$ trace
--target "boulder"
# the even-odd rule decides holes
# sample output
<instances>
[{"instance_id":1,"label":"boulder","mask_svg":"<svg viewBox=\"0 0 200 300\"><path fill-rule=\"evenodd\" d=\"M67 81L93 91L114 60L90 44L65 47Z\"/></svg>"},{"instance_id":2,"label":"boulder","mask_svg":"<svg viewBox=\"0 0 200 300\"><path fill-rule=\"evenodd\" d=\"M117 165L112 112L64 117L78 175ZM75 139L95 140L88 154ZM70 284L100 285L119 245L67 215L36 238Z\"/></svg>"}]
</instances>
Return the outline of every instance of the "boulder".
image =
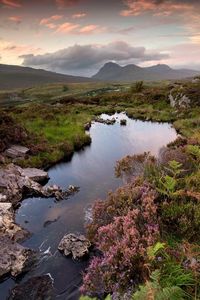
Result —
<instances>
[{"instance_id":1,"label":"boulder","mask_svg":"<svg viewBox=\"0 0 200 300\"><path fill-rule=\"evenodd\" d=\"M8 300L28 300L26 299L33 300L53 300L55 299L55 295L53 285L53 281L50 275L46 274L46 275L35 277L29 279L25 282L16 286L11 292L10 296L9 296Z\"/></svg>"},{"instance_id":2,"label":"boulder","mask_svg":"<svg viewBox=\"0 0 200 300\"><path fill-rule=\"evenodd\" d=\"M35 259L35 255L33 251L24 247L13 241L7 236L0 236L0 246L1 244L0 251L0 277L1 277L7 274L11 273L11 275L15 277L23 272L27 271L30 267Z\"/></svg>"},{"instance_id":3,"label":"boulder","mask_svg":"<svg viewBox=\"0 0 200 300\"><path fill-rule=\"evenodd\" d=\"M172 90L169 95L170 105L173 108L186 108L190 106L191 100L190 98L181 91L177 91L173 89Z\"/></svg>"},{"instance_id":4,"label":"boulder","mask_svg":"<svg viewBox=\"0 0 200 300\"><path fill-rule=\"evenodd\" d=\"M67 234L64 236L59 244L58 249L61 251L63 251L65 256L72 254L73 258L76 259L81 258L87 254L88 254L89 250L90 246L91 248L91 244L90 242L85 236L81 235L77 235L70 233L72 234Z\"/></svg>"},{"instance_id":5,"label":"boulder","mask_svg":"<svg viewBox=\"0 0 200 300\"><path fill-rule=\"evenodd\" d=\"M24 168L26 169L22 169L21 175L25 177L27 177L32 180L37 182L41 182L48 179L49 178L48 173L42 170L35 168Z\"/></svg>"},{"instance_id":6,"label":"boulder","mask_svg":"<svg viewBox=\"0 0 200 300\"><path fill-rule=\"evenodd\" d=\"M6 149L5 154L7 156L11 158L14 158L23 157L30 151L29 148L23 146L17 145L12 145L10 148Z\"/></svg>"}]
</instances>

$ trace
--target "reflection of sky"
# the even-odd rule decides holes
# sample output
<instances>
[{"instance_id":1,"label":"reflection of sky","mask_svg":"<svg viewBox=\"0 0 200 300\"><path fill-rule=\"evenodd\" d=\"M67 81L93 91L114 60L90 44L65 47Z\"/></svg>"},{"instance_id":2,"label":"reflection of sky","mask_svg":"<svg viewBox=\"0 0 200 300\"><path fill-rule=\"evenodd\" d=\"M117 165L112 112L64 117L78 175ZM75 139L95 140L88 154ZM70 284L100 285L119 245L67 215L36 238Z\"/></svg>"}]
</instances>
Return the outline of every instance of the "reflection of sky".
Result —
<instances>
[{"instance_id":1,"label":"reflection of sky","mask_svg":"<svg viewBox=\"0 0 200 300\"><path fill-rule=\"evenodd\" d=\"M92 143L90 147L86 147L85 150L75 153L71 161L67 163L61 163L53 167L49 170L50 180L48 184L57 184L65 188L70 184L80 186L80 192L67 200L56 202L52 199L32 198L23 201L17 215L17 221L33 233L32 237L24 243L28 246L36 249L44 242L41 250L51 249L52 253L56 251L59 241L66 232L72 232L83 231L83 227L86 209L99 197L104 198L109 190L117 188L122 182L114 177L114 168L116 160L121 158L128 154L140 153L146 151L150 151L154 154L157 154L160 148L176 138L176 131L167 124L163 124L131 120L121 113L114 116L118 118L116 124L110 126L98 123L93 124L90 132L92 139ZM65 285L70 283L69 273L64 272L64 268L69 268L72 276L76 276L77 272L77 265L73 265L70 259L63 260L62 254L57 253L54 261L48 260L41 264L35 272L40 274L42 270L51 273L56 280L57 287L62 290ZM122 117L127 119L127 126L120 126L119 121ZM44 227L44 222L49 221L54 221L56 218L58 220ZM29 223L23 223L27 219ZM59 280L62 275L62 281ZM102 115L107 118L108 116Z\"/></svg>"}]
</instances>

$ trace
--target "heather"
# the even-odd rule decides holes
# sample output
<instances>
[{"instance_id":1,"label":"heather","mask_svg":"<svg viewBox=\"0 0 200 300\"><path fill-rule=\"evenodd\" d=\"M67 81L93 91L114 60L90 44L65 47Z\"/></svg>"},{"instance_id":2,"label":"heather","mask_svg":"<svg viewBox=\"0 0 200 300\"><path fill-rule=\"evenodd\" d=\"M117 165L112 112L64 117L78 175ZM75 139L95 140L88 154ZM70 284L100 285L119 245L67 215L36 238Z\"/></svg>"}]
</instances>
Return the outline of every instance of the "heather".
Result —
<instances>
[{"instance_id":1,"label":"heather","mask_svg":"<svg viewBox=\"0 0 200 300\"><path fill-rule=\"evenodd\" d=\"M92 296L101 297L109 292L114 299L130 299L123 295L130 297L130 288L132 299L199 299L200 258L199 235L200 221L199 188L195 187L190 188L188 184L192 178L198 176L199 162L199 146L188 145L175 147L170 145L166 150L162 149L162 154L158 159L154 158L147 153L140 155L128 156L117 162L115 171L117 176L123 177L128 183L113 193L110 193L105 201L97 201L93 208L93 221L87 227L88 236L95 243L101 254L92 260L83 280L82 292ZM166 155L166 151L172 151L170 155ZM184 165L183 157L187 158ZM173 160L175 155L177 160ZM185 169L188 165L190 168Z\"/></svg>"}]
</instances>

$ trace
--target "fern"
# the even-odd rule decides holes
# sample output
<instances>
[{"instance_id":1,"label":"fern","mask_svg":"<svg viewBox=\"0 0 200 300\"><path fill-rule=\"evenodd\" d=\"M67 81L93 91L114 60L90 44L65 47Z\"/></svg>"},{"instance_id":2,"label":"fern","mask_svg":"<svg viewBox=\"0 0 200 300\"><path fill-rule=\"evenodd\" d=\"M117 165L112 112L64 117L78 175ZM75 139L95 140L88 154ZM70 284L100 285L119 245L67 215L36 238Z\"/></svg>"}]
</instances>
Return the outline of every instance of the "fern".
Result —
<instances>
[{"instance_id":1,"label":"fern","mask_svg":"<svg viewBox=\"0 0 200 300\"><path fill-rule=\"evenodd\" d=\"M160 242L157 242L156 244L150 247L149 246L147 250L148 258L151 260L155 259L156 256L160 251L165 249L165 244Z\"/></svg>"},{"instance_id":2,"label":"fern","mask_svg":"<svg viewBox=\"0 0 200 300\"><path fill-rule=\"evenodd\" d=\"M177 160L173 160L168 162L169 167L165 167L165 169L171 173L174 179L177 178L178 175L180 175L180 173L184 170L180 168L183 166L181 165L183 164L176 161Z\"/></svg>"},{"instance_id":3,"label":"fern","mask_svg":"<svg viewBox=\"0 0 200 300\"><path fill-rule=\"evenodd\" d=\"M185 291L180 287L175 285L165 286L167 287L162 287L160 281L161 277L161 273L158 269L151 274L150 281L147 281L145 285L139 286L139 291L135 292L132 298L132 300L176 300L191 299L189 295L187 295Z\"/></svg>"}]
</instances>

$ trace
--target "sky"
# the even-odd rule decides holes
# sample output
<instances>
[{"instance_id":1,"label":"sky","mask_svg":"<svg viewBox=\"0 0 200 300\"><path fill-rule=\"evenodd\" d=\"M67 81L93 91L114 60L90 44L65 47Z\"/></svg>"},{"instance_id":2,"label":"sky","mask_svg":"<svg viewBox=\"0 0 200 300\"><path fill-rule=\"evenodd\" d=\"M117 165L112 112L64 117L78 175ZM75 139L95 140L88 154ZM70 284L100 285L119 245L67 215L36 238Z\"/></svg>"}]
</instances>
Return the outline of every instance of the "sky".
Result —
<instances>
[{"instance_id":1,"label":"sky","mask_svg":"<svg viewBox=\"0 0 200 300\"><path fill-rule=\"evenodd\" d=\"M189 68L200 70L200 0L33 0L0 0L0 64L12 64L44 69L66 74L90 76L96 73L99 68L109 61L115 62L121 65L136 64L143 67L158 64L167 64L174 68Z\"/></svg>"}]
</instances>

